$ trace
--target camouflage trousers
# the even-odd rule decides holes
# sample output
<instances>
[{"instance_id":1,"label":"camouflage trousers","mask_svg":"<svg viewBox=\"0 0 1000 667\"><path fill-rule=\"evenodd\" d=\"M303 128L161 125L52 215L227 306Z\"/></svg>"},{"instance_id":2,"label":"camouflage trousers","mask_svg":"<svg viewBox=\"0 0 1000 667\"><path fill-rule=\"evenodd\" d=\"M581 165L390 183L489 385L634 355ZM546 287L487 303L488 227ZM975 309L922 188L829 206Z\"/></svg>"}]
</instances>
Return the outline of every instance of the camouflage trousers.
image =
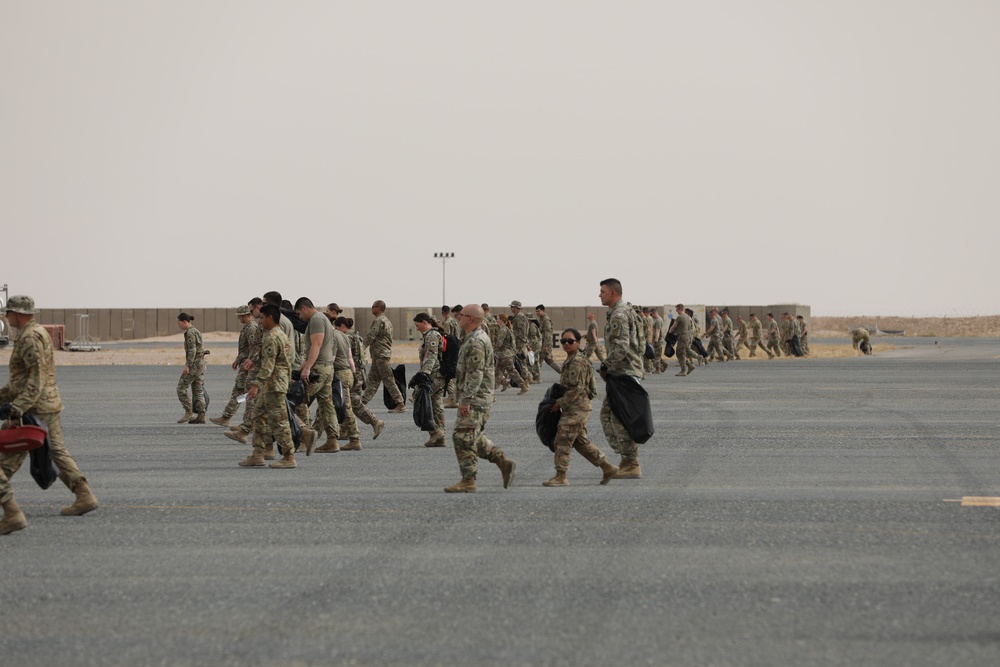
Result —
<instances>
[{"instance_id":1,"label":"camouflage trousers","mask_svg":"<svg viewBox=\"0 0 1000 667\"><path fill-rule=\"evenodd\" d=\"M722 347L722 336L711 335L709 339L709 343L707 348L707 352L709 360L723 360L726 358Z\"/></svg>"},{"instance_id":2,"label":"camouflage trousers","mask_svg":"<svg viewBox=\"0 0 1000 667\"><path fill-rule=\"evenodd\" d=\"M496 363L495 376L498 384L503 387L509 386L512 376L519 386L524 386L525 379L517 371L514 364L514 356L503 358L498 357Z\"/></svg>"},{"instance_id":3,"label":"camouflage trousers","mask_svg":"<svg viewBox=\"0 0 1000 667\"><path fill-rule=\"evenodd\" d=\"M551 348L543 348L540 355L540 360L545 362L547 365L558 373L562 372L562 366L555 361L553 357Z\"/></svg>"},{"instance_id":4,"label":"camouflage trousers","mask_svg":"<svg viewBox=\"0 0 1000 667\"><path fill-rule=\"evenodd\" d=\"M799 336L799 344L802 351L804 355L808 356L809 354L808 333Z\"/></svg>"},{"instance_id":5,"label":"camouflage trousers","mask_svg":"<svg viewBox=\"0 0 1000 667\"><path fill-rule=\"evenodd\" d=\"M733 337L732 335L727 333L728 334L723 334L722 340L723 350L728 360L736 359L737 355Z\"/></svg>"},{"instance_id":6,"label":"camouflage trousers","mask_svg":"<svg viewBox=\"0 0 1000 667\"><path fill-rule=\"evenodd\" d=\"M504 452L497 447L484 435L484 428L490 413L490 407L471 406L469 415L465 416L459 414L456 419L453 435L453 442L459 466L463 479L476 479L478 458L483 458L495 464L504 458Z\"/></svg>"},{"instance_id":7,"label":"camouflage trousers","mask_svg":"<svg viewBox=\"0 0 1000 667\"><path fill-rule=\"evenodd\" d=\"M589 360L596 354L599 361L604 361L605 357L605 354L598 341L592 342L588 341L586 349L583 351L587 359Z\"/></svg>"},{"instance_id":8,"label":"camouflage trousers","mask_svg":"<svg viewBox=\"0 0 1000 667\"><path fill-rule=\"evenodd\" d=\"M628 433L625 427L612 412L607 396L605 394L600 411L600 420L607 440L612 449L622 457L622 462L637 464L637 450L638 446Z\"/></svg>"},{"instance_id":9,"label":"camouflage trousers","mask_svg":"<svg viewBox=\"0 0 1000 667\"><path fill-rule=\"evenodd\" d=\"M665 342L662 340L658 340L654 345L655 357L653 361L654 367L654 371L661 372L668 367L668 363L664 356L665 346Z\"/></svg>"},{"instance_id":10,"label":"camouflage trousers","mask_svg":"<svg viewBox=\"0 0 1000 667\"><path fill-rule=\"evenodd\" d=\"M764 351L769 357L771 354L766 346L761 339L757 338L751 338L749 342L748 347L750 350L750 357L756 357L756 352L758 348Z\"/></svg>"},{"instance_id":11,"label":"camouflage trousers","mask_svg":"<svg viewBox=\"0 0 1000 667\"><path fill-rule=\"evenodd\" d=\"M236 399L246 391L246 382L249 372L245 370L240 366L236 377L230 399L222 413L222 417L228 419L235 415L239 408L239 403Z\"/></svg>"},{"instance_id":12,"label":"camouflage trousers","mask_svg":"<svg viewBox=\"0 0 1000 667\"><path fill-rule=\"evenodd\" d=\"M193 412L200 413L205 412L204 380L205 364L198 364L190 368L187 374L182 373L177 385L177 394L178 398L186 412ZM190 387L193 398L193 407L192 404L192 397L187 394Z\"/></svg>"},{"instance_id":13,"label":"camouflage trousers","mask_svg":"<svg viewBox=\"0 0 1000 667\"><path fill-rule=\"evenodd\" d=\"M694 366L694 360L691 345L692 338L688 337L679 337L675 345L675 355L681 371L693 370Z\"/></svg>"},{"instance_id":14,"label":"camouflage trousers","mask_svg":"<svg viewBox=\"0 0 1000 667\"><path fill-rule=\"evenodd\" d=\"M554 443L554 456L555 470L564 473L568 470L571 450L575 449L586 459L594 465L599 467L606 459L605 455L588 439L587 422L590 415L589 410L582 414L564 413L560 419Z\"/></svg>"},{"instance_id":15,"label":"camouflage trousers","mask_svg":"<svg viewBox=\"0 0 1000 667\"><path fill-rule=\"evenodd\" d=\"M357 420L369 425L374 425L377 421L377 417L364 405L363 399L364 373L355 373L353 383L350 387L350 401L352 413ZM348 386L345 385L345 391Z\"/></svg>"},{"instance_id":16,"label":"camouflage trousers","mask_svg":"<svg viewBox=\"0 0 1000 667\"><path fill-rule=\"evenodd\" d=\"M85 480L76 463L64 445L63 433L61 429L60 413L32 413L48 430L49 443L52 461L59 471L59 478L71 491L79 481ZM12 496L12 488L9 481L18 470L29 455L29 452L0 453L0 504L8 501Z\"/></svg>"},{"instance_id":17,"label":"camouflage trousers","mask_svg":"<svg viewBox=\"0 0 1000 667\"><path fill-rule=\"evenodd\" d=\"M354 384L354 373L349 369L336 370L336 375L340 380L345 393L345 419L339 423L337 428L339 434L347 435L350 440L360 440L360 435L353 409L351 391Z\"/></svg>"},{"instance_id":18,"label":"camouflage trousers","mask_svg":"<svg viewBox=\"0 0 1000 667\"><path fill-rule=\"evenodd\" d=\"M443 401L446 384L443 377L440 372L435 372L432 377L432 392L431 396L433 417L434 421L438 428L437 433L444 435L445 431L445 413L443 405Z\"/></svg>"},{"instance_id":19,"label":"camouflage trousers","mask_svg":"<svg viewBox=\"0 0 1000 667\"><path fill-rule=\"evenodd\" d=\"M253 445L255 449L262 449L273 440L278 444L279 450L283 453L293 445L288 416L285 393L280 392L262 392L257 395L255 403L253 433Z\"/></svg>"},{"instance_id":20,"label":"camouflage trousers","mask_svg":"<svg viewBox=\"0 0 1000 667\"><path fill-rule=\"evenodd\" d=\"M765 350L770 352L779 357L781 356L781 349L777 337L769 338Z\"/></svg>"},{"instance_id":21,"label":"camouflage trousers","mask_svg":"<svg viewBox=\"0 0 1000 667\"><path fill-rule=\"evenodd\" d=\"M241 427L245 433L253 433L254 414L256 398L247 397L244 408L244 415ZM245 384L247 388L253 384L256 379L256 369L249 371Z\"/></svg>"},{"instance_id":22,"label":"camouflage trousers","mask_svg":"<svg viewBox=\"0 0 1000 667\"><path fill-rule=\"evenodd\" d=\"M311 370L319 375L319 380L307 384L307 400L297 406L295 412L304 425L310 425L310 417L309 406L314 398L317 403L317 415L312 427L317 433L326 433L328 437L336 440L339 436L337 416L333 404L331 384L334 376L334 370L332 366L325 366L317 365Z\"/></svg>"},{"instance_id":23,"label":"camouflage trousers","mask_svg":"<svg viewBox=\"0 0 1000 667\"><path fill-rule=\"evenodd\" d=\"M540 368L541 366L541 356L539 352L535 351L533 353L534 360L531 364L526 361L524 365L530 375L530 381L536 383L541 382Z\"/></svg>"},{"instance_id":24,"label":"camouflage trousers","mask_svg":"<svg viewBox=\"0 0 1000 667\"><path fill-rule=\"evenodd\" d=\"M365 404L369 403L381 384L384 383L389 392L390 396L396 401L397 405L401 404L405 405L405 400L396 384L390 365L390 359L373 359L371 363L370 370L368 377L368 385L365 391L362 399Z\"/></svg>"}]
</instances>

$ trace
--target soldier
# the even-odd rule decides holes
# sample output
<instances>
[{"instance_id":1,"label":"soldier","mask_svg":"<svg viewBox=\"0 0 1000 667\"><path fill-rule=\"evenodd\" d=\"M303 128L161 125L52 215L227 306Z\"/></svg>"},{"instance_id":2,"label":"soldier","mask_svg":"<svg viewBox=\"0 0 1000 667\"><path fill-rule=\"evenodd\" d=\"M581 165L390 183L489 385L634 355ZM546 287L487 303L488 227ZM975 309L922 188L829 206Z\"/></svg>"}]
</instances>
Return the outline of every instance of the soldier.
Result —
<instances>
[{"instance_id":1,"label":"soldier","mask_svg":"<svg viewBox=\"0 0 1000 667\"><path fill-rule=\"evenodd\" d=\"M691 318L693 327L692 343L689 349L689 359L696 359L699 366L708 364L707 356L702 356L694 346L694 338L701 338L701 326L699 318L696 318L693 310L689 308L685 308L684 312Z\"/></svg>"},{"instance_id":2,"label":"soldier","mask_svg":"<svg viewBox=\"0 0 1000 667\"><path fill-rule=\"evenodd\" d=\"M552 353L552 343L553 333L551 320L547 315L543 303L536 306L535 311L539 326L541 337L541 341L539 365L542 360L550 367L558 373L561 372L561 366L555 362Z\"/></svg>"},{"instance_id":3,"label":"soldier","mask_svg":"<svg viewBox=\"0 0 1000 667\"><path fill-rule=\"evenodd\" d=\"M540 352L542 341L541 332L537 318L532 317L527 319L529 324L528 331L528 350L529 350L527 367L530 369L531 382L536 383L541 383L540 367L541 363L541 356Z\"/></svg>"},{"instance_id":4,"label":"soldier","mask_svg":"<svg viewBox=\"0 0 1000 667\"><path fill-rule=\"evenodd\" d=\"M484 302L481 306L484 312L484 323L491 341L495 346L495 338L499 328L497 318L491 314L489 305Z\"/></svg>"},{"instance_id":5,"label":"soldier","mask_svg":"<svg viewBox=\"0 0 1000 667\"><path fill-rule=\"evenodd\" d=\"M516 369L514 362L515 355L514 344L514 338L509 318L506 314L501 313L499 317L495 351L496 361L496 377L497 387L501 387L501 392L506 391L510 384L512 375L520 388L519 395L524 394L529 391L527 382Z\"/></svg>"},{"instance_id":6,"label":"soldier","mask_svg":"<svg viewBox=\"0 0 1000 667\"><path fill-rule=\"evenodd\" d=\"M696 368L693 359L693 351L691 347L694 335L694 324L691 318L686 312L683 304L676 304L676 315L668 333L676 333L677 339L675 346L675 352L680 370L675 376L683 377L688 375Z\"/></svg>"},{"instance_id":7,"label":"soldier","mask_svg":"<svg viewBox=\"0 0 1000 667\"><path fill-rule=\"evenodd\" d=\"M801 357L803 355L798 343L798 327L797 320L787 312L782 313L782 324L781 328L782 334L782 340L787 356Z\"/></svg>"},{"instance_id":8,"label":"soldier","mask_svg":"<svg viewBox=\"0 0 1000 667\"><path fill-rule=\"evenodd\" d=\"M748 340L748 326L745 320L740 316L738 314L736 319L737 325L737 330L736 335L739 340L735 344L734 354L736 359L740 361L740 348L743 347L753 352Z\"/></svg>"},{"instance_id":9,"label":"soldier","mask_svg":"<svg viewBox=\"0 0 1000 667\"><path fill-rule=\"evenodd\" d=\"M664 321L655 308L650 308L650 314L652 329L652 340L655 356L653 363L653 372L657 374L662 373L667 367L667 362L664 356L664 336L663 327Z\"/></svg>"},{"instance_id":10,"label":"soldier","mask_svg":"<svg viewBox=\"0 0 1000 667\"><path fill-rule=\"evenodd\" d=\"M726 357L726 361L732 360L737 358L733 337L733 322L729 315L728 309L723 309L721 312L723 338L722 343L724 352Z\"/></svg>"},{"instance_id":11,"label":"soldier","mask_svg":"<svg viewBox=\"0 0 1000 667\"><path fill-rule=\"evenodd\" d=\"M243 369L247 371L245 386L249 387L255 378L260 364L260 356L264 332L260 324L260 309L263 303L262 298L254 297L247 303L256 326L250 338L249 357L243 363ZM254 399L248 396L245 404L243 420L241 424L234 426L224 433L226 437L242 444L248 444L248 438L253 430L253 423Z\"/></svg>"},{"instance_id":12,"label":"soldier","mask_svg":"<svg viewBox=\"0 0 1000 667\"><path fill-rule=\"evenodd\" d=\"M799 326L799 344L802 351L805 356L809 356L810 355L808 340L808 326L802 315L797 315L796 319Z\"/></svg>"},{"instance_id":13,"label":"soldier","mask_svg":"<svg viewBox=\"0 0 1000 667\"><path fill-rule=\"evenodd\" d=\"M261 467L265 465L264 444L273 438L277 443L283 459L273 462L269 467L277 469L296 467L293 445L286 402L286 396L291 375L292 344L280 327L281 314L279 306L266 302L261 308L261 325L264 331L259 370L247 393L257 400L254 418L253 451L245 460L238 462L241 467Z\"/></svg>"},{"instance_id":14,"label":"soldier","mask_svg":"<svg viewBox=\"0 0 1000 667\"><path fill-rule=\"evenodd\" d=\"M255 320L248 305L241 305L236 310L236 314L242 326L239 334L237 355L231 366L237 373L230 399L220 417L210 418L211 422L220 426L228 426L231 418L235 415L239 407L238 397L246 392L246 380L249 371L243 365L250 357L251 340L259 326Z\"/></svg>"},{"instance_id":15,"label":"soldier","mask_svg":"<svg viewBox=\"0 0 1000 667\"><path fill-rule=\"evenodd\" d=\"M724 362L726 359L722 347L722 319L719 317L718 308L712 308L709 313L710 317L709 326L705 331L703 336L709 336L708 357L708 361L717 361Z\"/></svg>"},{"instance_id":16,"label":"soldier","mask_svg":"<svg viewBox=\"0 0 1000 667\"><path fill-rule=\"evenodd\" d=\"M584 352L588 361L596 354L599 361L604 361L605 357L604 352L600 346L598 338L596 319L594 313L588 312L586 316L588 321L586 332L587 347Z\"/></svg>"},{"instance_id":17,"label":"soldier","mask_svg":"<svg viewBox=\"0 0 1000 667\"><path fill-rule=\"evenodd\" d=\"M445 383L441 370L442 338L437 322L426 313L422 312L416 315L413 320L416 328L423 335L419 350L420 372L424 373L430 377L432 384L432 408L435 423L438 427L424 444L425 447L444 447L446 442L443 397Z\"/></svg>"},{"instance_id":18,"label":"soldier","mask_svg":"<svg viewBox=\"0 0 1000 667\"><path fill-rule=\"evenodd\" d=\"M331 385L336 372L334 367L336 351L333 326L328 318L316 309L310 298L301 297L296 300L294 309L297 316L306 323L305 338L306 343L305 356L299 369L299 375L307 387L307 400L296 407L296 413L304 425L301 444L305 446L307 456L311 455L314 441L318 433L325 432L327 436L327 442L336 445L339 436L338 421L333 404L332 389ZM309 429L309 404L314 398L317 402L317 414L313 426ZM320 376L316 382L310 382L309 377L312 372Z\"/></svg>"},{"instance_id":19,"label":"soldier","mask_svg":"<svg viewBox=\"0 0 1000 667\"><path fill-rule=\"evenodd\" d=\"M774 318L773 313L767 312L767 331L768 341L766 349L769 352L770 358L781 356L781 349L779 343L779 329L778 324Z\"/></svg>"},{"instance_id":20,"label":"soldier","mask_svg":"<svg viewBox=\"0 0 1000 667\"><path fill-rule=\"evenodd\" d=\"M527 359L529 323L527 316L521 311L522 305L520 301L514 300L509 306L512 314L510 318L511 327L514 335L514 342L515 356L524 362L526 371L527 371ZM524 379L530 383L532 379L529 371L524 374Z\"/></svg>"},{"instance_id":21,"label":"soldier","mask_svg":"<svg viewBox=\"0 0 1000 667\"><path fill-rule=\"evenodd\" d=\"M366 406L380 386L384 383L390 395L397 402L391 412L398 413L406 412L405 400L396 384L390 365L392 350L392 339L393 331L391 323L385 314L386 306L384 301L378 300L372 304L371 311L375 318L364 341L366 347L370 348L371 358L371 366L368 379L368 386L364 393L362 400Z\"/></svg>"},{"instance_id":22,"label":"soldier","mask_svg":"<svg viewBox=\"0 0 1000 667\"><path fill-rule=\"evenodd\" d=\"M864 355L872 355L872 350L870 342L870 333L865 327L858 327L851 332L853 349L860 350Z\"/></svg>"},{"instance_id":23,"label":"soldier","mask_svg":"<svg viewBox=\"0 0 1000 667\"><path fill-rule=\"evenodd\" d=\"M338 303L332 302L327 305L325 311L324 309L324 314L332 324L335 322L337 318L341 316L343 312L343 309L339 307Z\"/></svg>"},{"instance_id":24,"label":"soldier","mask_svg":"<svg viewBox=\"0 0 1000 667\"><path fill-rule=\"evenodd\" d=\"M459 353L456 376L460 406L453 433L453 441L462 478L459 482L444 489L448 493L476 492L477 458L483 458L497 465L501 472L504 489L509 488L513 481L516 464L511 460L484 435L484 428L490 414L494 394L493 351L487 334L481 327L484 313L478 304L468 304L461 315L463 329L467 334Z\"/></svg>"},{"instance_id":25,"label":"soldier","mask_svg":"<svg viewBox=\"0 0 1000 667\"><path fill-rule=\"evenodd\" d=\"M769 359L773 359L774 355L762 341L762 324L755 313L750 313L750 357L755 357L758 347L763 350L767 354Z\"/></svg>"},{"instance_id":26,"label":"soldier","mask_svg":"<svg viewBox=\"0 0 1000 667\"><path fill-rule=\"evenodd\" d=\"M377 439L386 424L377 418L362 402L363 389L366 379L363 339L357 331L352 331L354 324L353 318L338 317L334 323L335 329L346 336L349 344L353 374L353 384L344 386L345 392L349 392L350 409L355 418L373 427L373 440ZM350 438L350 429L345 420L340 426L340 439L345 440ZM327 444L315 451L327 451L334 452L340 450Z\"/></svg>"},{"instance_id":27,"label":"soldier","mask_svg":"<svg viewBox=\"0 0 1000 667\"><path fill-rule=\"evenodd\" d=\"M450 309L447 305L442 307L442 313L448 313L449 316L441 322L441 331L442 335L451 335L460 342L464 336L458 317L462 310L462 306L459 304ZM452 409L457 408L458 404L455 399L455 378L450 378L446 385L444 393L446 397L442 407Z\"/></svg>"},{"instance_id":28,"label":"soldier","mask_svg":"<svg viewBox=\"0 0 1000 667\"><path fill-rule=\"evenodd\" d=\"M342 318L338 318L330 323L333 327L334 354L333 367L335 375L339 378L344 395L344 418L338 425L338 439L346 438L349 442L342 449L336 440L328 436L326 443L315 451L332 452L343 451L357 451L361 449L360 434L354 412L351 392L355 382L356 365L353 356L350 339L345 331L338 329L334 323ZM374 420L371 424L376 425L381 422Z\"/></svg>"},{"instance_id":29,"label":"soldier","mask_svg":"<svg viewBox=\"0 0 1000 667\"><path fill-rule=\"evenodd\" d=\"M616 278L601 280L599 293L602 305L608 307L607 320L604 336L607 348L607 357L601 367L602 377L606 375L628 375L641 380L643 374L642 361L642 349L639 345L641 324L631 308L622 298L622 285ZM637 456L637 445L623 425L611 410L606 393L599 413L605 435L612 449L621 456L620 471L614 475L615 479L641 479L641 471Z\"/></svg>"},{"instance_id":30,"label":"soldier","mask_svg":"<svg viewBox=\"0 0 1000 667\"><path fill-rule=\"evenodd\" d=\"M97 500L73 458L65 447L60 414L64 407L57 385L52 341L47 331L35 321L34 300L29 296L15 295L10 297L6 306L6 319L10 326L18 330L8 364L9 375L7 384L0 388L0 403L6 404L6 419L19 422L24 415L33 415L47 430L52 461L59 470L59 477L75 497L74 503L61 509L62 516L80 516L98 508ZM0 525L0 536L28 527L26 519L15 500L10 480L28 456L28 452L0 453L0 504L4 512Z\"/></svg>"},{"instance_id":31,"label":"soldier","mask_svg":"<svg viewBox=\"0 0 1000 667\"><path fill-rule=\"evenodd\" d=\"M640 320L644 336L643 347L645 353L645 344L647 341L655 353L655 344L653 340L653 325L649 307L642 307L636 310L640 316ZM647 358L643 353L643 361L644 375L652 374L655 370L654 359Z\"/></svg>"},{"instance_id":32,"label":"soldier","mask_svg":"<svg viewBox=\"0 0 1000 667\"><path fill-rule=\"evenodd\" d=\"M178 328L184 332L185 365L177 385L177 396L185 411L184 415L176 423L205 424L204 374L205 370L204 356L205 352L201 333L192 324L194 317L182 311L177 318ZM192 396L187 395L190 387Z\"/></svg>"},{"instance_id":33,"label":"soldier","mask_svg":"<svg viewBox=\"0 0 1000 667\"><path fill-rule=\"evenodd\" d=\"M600 485L606 485L620 469L608 461L603 453L588 439L587 424L592 409L591 401L598 393L592 364L578 353L582 335L575 328L563 330L560 342L568 357L562 366L559 383L565 390L565 394L552 405L551 412L561 412L554 444L555 464L556 475L542 484L549 487L569 485L566 476L571 449L575 449L585 458L604 472Z\"/></svg>"}]
</instances>

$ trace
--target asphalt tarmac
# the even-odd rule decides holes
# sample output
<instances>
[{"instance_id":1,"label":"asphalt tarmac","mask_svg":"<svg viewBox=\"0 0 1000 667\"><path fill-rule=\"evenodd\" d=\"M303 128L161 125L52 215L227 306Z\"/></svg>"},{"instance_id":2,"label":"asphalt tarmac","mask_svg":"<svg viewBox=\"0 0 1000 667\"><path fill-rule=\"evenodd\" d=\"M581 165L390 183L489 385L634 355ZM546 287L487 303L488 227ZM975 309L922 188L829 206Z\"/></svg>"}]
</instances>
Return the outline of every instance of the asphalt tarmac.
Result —
<instances>
[{"instance_id":1,"label":"asphalt tarmac","mask_svg":"<svg viewBox=\"0 0 1000 667\"><path fill-rule=\"evenodd\" d=\"M29 528L0 538L0 664L6 667L190 665L1000 665L1000 507L973 505L970 497L1000 497L1000 339L904 339L891 351L865 358L731 362L701 367L688 378L674 377L675 367L645 380L656 415L656 436L639 450L643 479L599 486L600 472L574 452L566 488L545 489L540 483L552 475L552 455L535 437L533 420L544 385L524 396L500 393L486 432L518 465L514 486L504 491L496 466L481 461L478 494L443 494L460 477L452 448L426 449L411 416L375 408L388 427L375 443L364 425L363 451L303 456L296 470L242 469L235 464L250 450L224 438L220 427L174 424L181 412L174 393L178 367L70 367L58 369L67 444L102 504L85 517L61 517L58 509L72 497L60 483L42 492L23 468L12 482ZM210 416L218 415L232 387L228 369L209 367ZM611 456L598 419L599 397L590 421L590 437Z\"/></svg>"}]
</instances>

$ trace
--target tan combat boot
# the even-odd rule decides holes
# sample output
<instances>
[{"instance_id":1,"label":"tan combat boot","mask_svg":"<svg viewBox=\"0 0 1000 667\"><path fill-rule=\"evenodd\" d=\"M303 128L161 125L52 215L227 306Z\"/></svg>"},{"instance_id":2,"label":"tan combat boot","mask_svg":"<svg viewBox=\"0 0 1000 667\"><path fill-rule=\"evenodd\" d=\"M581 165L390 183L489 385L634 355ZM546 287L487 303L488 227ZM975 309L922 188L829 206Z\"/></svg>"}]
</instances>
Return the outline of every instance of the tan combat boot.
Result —
<instances>
[{"instance_id":1,"label":"tan combat boot","mask_svg":"<svg viewBox=\"0 0 1000 667\"><path fill-rule=\"evenodd\" d=\"M7 502L3 503L2 507L4 511L3 519L0 523L0 535L5 535L23 529L28 525L25 517L16 502L12 496Z\"/></svg>"},{"instance_id":2,"label":"tan combat boot","mask_svg":"<svg viewBox=\"0 0 1000 667\"><path fill-rule=\"evenodd\" d=\"M284 453L282 459L270 464L269 467L274 469L295 468L297 466L294 454L294 448L291 444L284 447Z\"/></svg>"},{"instance_id":3,"label":"tan combat boot","mask_svg":"<svg viewBox=\"0 0 1000 667\"><path fill-rule=\"evenodd\" d=\"M276 456L274 442L272 441L266 445L263 449L263 455L264 459L270 461L275 460Z\"/></svg>"},{"instance_id":4,"label":"tan combat boot","mask_svg":"<svg viewBox=\"0 0 1000 667\"><path fill-rule=\"evenodd\" d=\"M641 467L635 462L627 461L623 463L618 472L612 475L613 479L641 479Z\"/></svg>"},{"instance_id":5,"label":"tan combat boot","mask_svg":"<svg viewBox=\"0 0 1000 667\"><path fill-rule=\"evenodd\" d=\"M376 420L375 424L373 424L373 440L377 439L381 433L385 426L385 422L380 420Z\"/></svg>"},{"instance_id":6,"label":"tan combat boot","mask_svg":"<svg viewBox=\"0 0 1000 667\"><path fill-rule=\"evenodd\" d=\"M543 486L549 487L568 486L568 482L565 471L556 471L555 477L542 482Z\"/></svg>"},{"instance_id":7,"label":"tan combat boot","mask_svg":"<svg viewBox=\"0 0 1000 667\"><path fill-rule=\"evenodd\" d=\"M86 480L81 478L77 481L72 490L76 497L75 501L72 505L61 508L60 515L67 516L79 516L85 514L98 508L98 503L96 498L92 493Z\"/></svg>"},{"instance_id":8,"label":"tan combat boot","mask_svg":"<svg viewBox=\"0 0 1000 667\"><path fill-rule=\"evenodd\" d=\"M246 467L261 467L265 466L265 462L262 449L255 446L252 452L245 460L239 462L239 466Z\"/></svg>"},{"instance_id":9,"label":"tan combat boot","mask_svg":"<svg viewBox=\"0 0 1000 667\"><path fill-rule=\"evenodd\" d=\"M603 476L600 485L607 485L610 480L618 473L620 469L609 461L605 460L601 462L600 466L603 472Z\"/></svg>"},{"instance_id":10,"label":"tan combat boot","mask_svg":"<svg viewBox=\"0 0 1000 667\"><path fill-rule=\"evenodd\" d=\"M179 419L177 421L178 424L190 423L191 418L192 420L196 416L191 410L187 410L183 416Z\"/></svg>"},{"instance_id":11,"label":"tan combat boot","mask_svg":"<svg viewBox=\"0 0 1000 667\"><path fill-rule=\"evenodd\" d=\"M496 463L502 474L503 486L505 489L510 487L513 482L516 463L503 455L501 457Z\"/></svg>"},{"instance_id":12,"label":"tan combat boot","mask_svg":"<svg viewBox=\"0 0 1000 667\"><path fill-rule=\"evenodd\" d=\"M443 431L439 430L433 433L428 440L424 444L425 447L444 447L446 443L445 439L445 435Z\"/></svg>"},{"instance_id":13,"label":"tan combat boot","mask_svg":"<svg viewBox=\"0 0 1000 667\"><path fill-rule=\"evenodd\" d=\"M389 411L392 413L403 413L407 412L407 408L405 402L402 402L397 404L394 408Z\"/></svg>"},{"instance_id":14,"label":"tan combat boot","mask_svg":"<svg viewBox=\"0 0 1000 667\"><path fill-rule=\"evenodd\" d=\"M230 425L230 417L222 416L221 417L211 418L208 420L217 425L225 427Z\"/></svg>"},{"instance_id":15,"label":"tan combat boot","mask_svg":"<svg viewBox=\"0 0 1000 667\"><path fill-rule=\"evenodd\" d=\"M192 424L206 424L205 414L204 412L200 412L193 418L187 423Z\"/></svg>"},{"instance_id":16,"label":"tan combat boot","mask_svg":"<svg viewBox=\"0 0 1000 667\"><path fill-rule=\"evenodd\" d=\"M468 478L469 479L464 478L454 485L443 488L446 493L476 493L476 477Z\"/></svg>"},{"instance_id":17,"label":"tan combat boot","mask_svg":"<svg viewBox=\"0 0 1000 667\"><path fill-rule=\"evenodd\" d=\"M458 408L459 404L455 401L454 396L449 396L443 404L443 408Z\"/></svg>"},{"instance_id":18,"label":"tan combat boot","mask_svg":"<svg viewBox=\"0 0 1000 667\"><path fill-rule=\"evenodd\" d=\"M350 441L339 449L342 451L361 451L362 447L359 439L351 439Z\"/></svg>"},{"instance_id":19,"label":"tan combat boot","mask_svg":"<svg viewBox=\"0 0 1000 667\"><path fill-rule=\"evenodd\" d=\"M341 451L341 448L336 440L331 440L328 438L327 442L323 445L313 450L318 453L333 453Z\"/></svg>"},{"instance_id":20,"label":"tan combat boot","mask_svg":"<svg viewBox=\"0 0 1000 667\"><path fill-rule=\"evenodd\" d=\"M244 445L248 443L248 434L244 433L243 429L232 430L224 431L223 435L228 438Z\"/></svg>"},{"instance_id":21,"label":"tan combat boot","mask_svg":"<svg viewBox=\"0 0 1000 667\"><path fill-rule=\"evenodd\" d=\"M521 387L519 393L518 391L518 395L522 395L528 393L529 389L529 384L526 382L524 382Z\"/></svg>"}]
</instances>

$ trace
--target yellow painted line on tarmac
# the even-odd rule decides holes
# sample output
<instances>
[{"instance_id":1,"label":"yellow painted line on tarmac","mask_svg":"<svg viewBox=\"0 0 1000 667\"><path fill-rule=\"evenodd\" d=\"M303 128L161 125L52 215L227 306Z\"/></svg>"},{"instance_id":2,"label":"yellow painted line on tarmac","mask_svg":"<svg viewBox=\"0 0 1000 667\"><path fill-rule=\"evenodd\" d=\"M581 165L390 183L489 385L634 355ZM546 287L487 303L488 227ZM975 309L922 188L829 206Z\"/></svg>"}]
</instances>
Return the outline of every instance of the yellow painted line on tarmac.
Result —
<instances>
[{"instance_id":1,"label":"yellow painted line on tarmac","mask_svg":"<svg viewBox=\"0 0 1000 667\"><path fill-rule=\"evenodd\" d=\"M960 506L967 507L1000 507L1000 497L980 496L965 496L960 499L945 499L944 502L953 502L960 503Z\"/></svg>"}]
</instances>

